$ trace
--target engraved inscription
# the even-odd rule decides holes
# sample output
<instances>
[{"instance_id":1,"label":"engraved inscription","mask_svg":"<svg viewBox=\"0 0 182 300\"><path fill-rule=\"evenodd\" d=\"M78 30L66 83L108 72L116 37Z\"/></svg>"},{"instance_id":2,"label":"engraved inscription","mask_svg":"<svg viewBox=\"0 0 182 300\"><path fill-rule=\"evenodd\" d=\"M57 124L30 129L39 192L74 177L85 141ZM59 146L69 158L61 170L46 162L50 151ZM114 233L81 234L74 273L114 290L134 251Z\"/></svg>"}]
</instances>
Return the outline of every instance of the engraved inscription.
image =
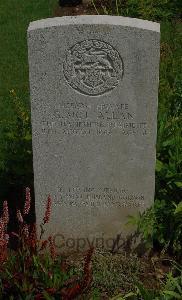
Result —
<instances>
[{"instance_id":1,"label":"engraved inscription","mask_svg":"<svg viewBox=\"0 0 182 300\"><path fill-rule=\"evenodd\" d=\"M136 135L141 136L145 136L149 134L148 125L144 117L141 119L137 117L136 113L129 104L125 102L121 102L113 104L108 104L104 103L96 104L94 102L87 104L80 102L64 102L63 104L57 105L53 109L51 118L50 120L43 118L41 121L41 130L43 134L57 134L75 136L107 136L111 136L115 134L126 136Z\"/></svg>"},{"instance_id":2,"label":"engraved inscription","mask_svg":"<svg viewBox=\"0 0 182 300\"><path fill-rule=\"evenodd\" d=\"M86 40L76 44L72 48L68 50L63 66L64 75L69 85L76 90L84 94L92 96L101 95L115 88L118 84L123 75L123 62L121 57L117 50L107 43L99 40Z\"/></svg>"},{"instance_id":3,"label":"engraved inscription","mask_svg":"<svg viewBox=\"0 0 182 300\"><path fill-rule=\"evenodd\" d=\"M90 187L73 186L69 187L61 186L57 188L57 193L54 200L55 205L72 206L79 207L83 206L98 207L106 207L110 208L111 207L130 208L145 207L145 198L143 193L132 193L127 189L123 187L119 188L103 187L98 187L88 186Z\"/></svg>"}]
</instances>

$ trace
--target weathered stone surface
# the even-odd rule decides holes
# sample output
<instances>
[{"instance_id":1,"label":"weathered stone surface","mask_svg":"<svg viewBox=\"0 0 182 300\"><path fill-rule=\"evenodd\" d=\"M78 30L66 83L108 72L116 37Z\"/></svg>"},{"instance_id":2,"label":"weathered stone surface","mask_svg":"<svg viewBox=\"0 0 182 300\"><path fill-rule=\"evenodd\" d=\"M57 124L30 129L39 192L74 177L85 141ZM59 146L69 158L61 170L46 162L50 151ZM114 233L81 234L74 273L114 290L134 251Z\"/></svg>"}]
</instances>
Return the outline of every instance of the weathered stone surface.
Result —
<instances>
[{"instance_id":1,"label":"weathered stone surface","mask_svg":"<svg viewBox=\"0 0 182 300\"><path fill-rule=\"evenodd\" d=\"M71 249L73 246L80 249L85 246L89 247L89 242L95 245L102 244L106 247L112 247L112 240L119 234L126 235L127 230L124 226L127 220L127 216L143 210L152 204L154 197L155 144L156 140L159 57L159 24L142 20L121 17L103 16L81 16L77 17L66 17L42 20L31 23L28 30L32 122L35 190L37 223L43 218L46 199L48 194L52 195L53 203L51 221L47 228L47 234L56 234L56 242Z\"/></svg>"}]
</instances>

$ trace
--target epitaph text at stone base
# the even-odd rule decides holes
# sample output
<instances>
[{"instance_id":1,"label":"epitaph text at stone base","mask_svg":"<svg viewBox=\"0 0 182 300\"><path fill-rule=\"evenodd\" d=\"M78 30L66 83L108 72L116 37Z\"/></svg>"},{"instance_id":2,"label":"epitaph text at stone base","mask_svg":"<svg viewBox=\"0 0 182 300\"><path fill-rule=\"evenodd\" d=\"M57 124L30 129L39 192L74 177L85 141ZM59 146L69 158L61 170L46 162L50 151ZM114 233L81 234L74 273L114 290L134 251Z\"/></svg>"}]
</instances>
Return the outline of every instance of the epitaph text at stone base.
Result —
<instances>
[{"instance_id":1,"label":"epitaph text at stone base","mask_svg":"<svg viewBox=\"0 0 182 300\"><path fill-rule=\"evenodd\" d=\"M119 233L126 236L127 230L124 225L127 221L127 216L144 210L152 205L154 197L155 177L155 152L157 120L157 109L160 41L159 24L143 20L109 16L79 16L57 18L42 20L31 23L28 30L28 37L31 101L35 195L37 224L42 222L47 195L51 195L53 202L51 220L47 227L47 235L53 234L57 245L67 248L86 248L100 239L103 247L108 248Z\"/></svg>"}]
</instances>

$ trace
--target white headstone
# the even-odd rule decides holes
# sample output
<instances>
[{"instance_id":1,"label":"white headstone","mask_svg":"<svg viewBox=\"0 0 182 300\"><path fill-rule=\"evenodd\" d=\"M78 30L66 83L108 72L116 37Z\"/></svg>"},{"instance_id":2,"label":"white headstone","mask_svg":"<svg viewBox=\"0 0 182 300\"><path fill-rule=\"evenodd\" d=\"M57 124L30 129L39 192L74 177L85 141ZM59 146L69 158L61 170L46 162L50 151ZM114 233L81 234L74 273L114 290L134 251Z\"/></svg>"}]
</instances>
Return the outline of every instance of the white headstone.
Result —
<instances>
[{"instance_id":1,"label":"white headstone","mask_svg":"<svg viewBox=\"0 0 182 300\"><path fill-rule=\"evenodd\" d=\"M127 231L124 225L127 221L127 216L142 211L152 205L154 197L155 177L155 152L157 121L157 108L159 69L160 35L159 24L147 21L122 17L104 16L78 16L57 18L42 20L31 23L28 30L28 37L31 101L34 175L37 223L40 223L44 215L44 208L48 194L52 196L53 203L51 220L47 227L47 235L51 234L55 235L55 244L69 249L76 248L80 250L92 244L96 246L99 239L105 248L110 247L117 234L126 235Z\"/></svg>"}]
</instances>

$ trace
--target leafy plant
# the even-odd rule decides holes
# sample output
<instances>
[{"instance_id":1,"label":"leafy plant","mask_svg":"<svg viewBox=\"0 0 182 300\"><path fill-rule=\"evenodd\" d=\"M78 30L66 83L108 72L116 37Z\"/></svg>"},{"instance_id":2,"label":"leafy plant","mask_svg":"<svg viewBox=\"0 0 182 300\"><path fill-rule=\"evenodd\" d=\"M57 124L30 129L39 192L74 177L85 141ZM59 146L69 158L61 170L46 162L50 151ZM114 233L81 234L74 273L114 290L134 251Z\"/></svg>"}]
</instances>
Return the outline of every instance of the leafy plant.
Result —
<instances>
[{"instance_id":1,"label":"leafy plant","mask_svg":"<svg viewBox=\"0 0 182 300\"><path fill-rule=\"evenodd\" d=\"M175 270L177 269L179 274L175 277L171 271L167 275L166 281L163 285L163 288L160 290L153 290L145 288L143 284L139 282L136 283L136 290L135 292L131 292L125 295L126 296L119 295L111 299L114 300L122 300L126 299L133 300L141 300L139 299L146 300L170 300L181 299L182 297L182 268L178 266L175 265Z\"/></svg>"},{"instance_id":2,"label":"leafy plant","mask_svg":"<svg viewBox=\"0 0 182 300\"><path fill-rule=\"evenodd\" d=\"M19 228L18 232L12 232L7 235L7 227L9 220L9 214L7 202L6 200L3 204L3 213L0 219L0 270L1 274L0 287L0 299L52 299L52 297L58 297L62 299L73 299L84 292L90 284L92 279L91 272L91 260L93 252L93 248L89 249L85 257L83 270L80 274L76 273L74 269L69 267L63 257L57 253L52 236L45 240L37 237L36 225L30 226L26 223L25 218L29 214L31 201L30 193L30 189L26 188L26 200L23 210L17 209L17 217L19 224ZM41 228L47 223L49 222L51 210L51 203L52 201L49 195L47 202L46 209ZM17 237L18 243L18 249L15 251L8 249L8 241L11 236ZM41 238L43 233L43 229L41 229Z\"/></svg>"},{"instance_id":3,"label":"leafy plant","mask_svg":"<svg viewBox=\"0 0 182 300\"><path fill-rule=\"evenodd\" d=\"M1 198L7 197L9 198L18 196L19 199L24 187L29 183L29 184L33 185L32 153L31 129L30 122L30 115L26 106L23 101L19 98L14 90L11 90L8 98L6 98L3 109L0 113L0 180L0 184L1 188L0 195Z\"/></svg>"},{"instance_id":4,"label":"leafy plant","mask_svg":"<svg viewBox=\"0 0 182 300\"><path fill-rule=\"evenodd\" d=\"M162 295L166 297L167 300L177 299L181 299L182 297L182 267L177 265L176 262L173 266L175 271L177 271L178 274L175 278L172 271L167 274L167 279L163 289L161 292Z\"/></svg>"},{"instance_id":5,"label":"leafy plant","mask_svg":"<svg viewBox=\"0 0 182 300\"><path fill-rule=\"evenodd\" d=\"M106 0L92 0L92 3L95 9L98 14L110 14L127 16L146 19L153 20L168 20L175 17L175 16L179 16L181 4L178 0L171 1L169 0L144 0L112 0L114 1Z\"/></svg>"}]
</instances>

